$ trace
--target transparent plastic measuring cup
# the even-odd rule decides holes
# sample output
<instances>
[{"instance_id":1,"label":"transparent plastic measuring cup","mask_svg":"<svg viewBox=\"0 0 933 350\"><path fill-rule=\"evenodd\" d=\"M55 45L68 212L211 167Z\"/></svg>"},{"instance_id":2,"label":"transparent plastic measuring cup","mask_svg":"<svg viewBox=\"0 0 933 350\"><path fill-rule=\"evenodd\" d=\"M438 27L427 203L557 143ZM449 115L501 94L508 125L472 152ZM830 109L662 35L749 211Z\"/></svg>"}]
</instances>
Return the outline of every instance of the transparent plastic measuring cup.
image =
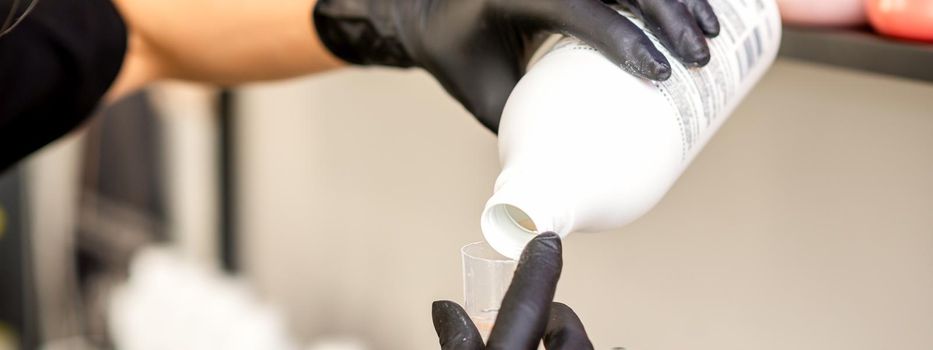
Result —
<instances>
[{"instance_id":1,"label":"transparent plastic measuring cup","mask_svg":"<svg viewBox=\"0 0 933 350\"><path fill-rule=\"evenodd\" d=\"M485 242L477 242L463 246L461 250L463 269L464 307L478 329L483 339L487 339L493 326L504 296L511 282L518 263L500 254Z\"/></svg>"}]
</instances>

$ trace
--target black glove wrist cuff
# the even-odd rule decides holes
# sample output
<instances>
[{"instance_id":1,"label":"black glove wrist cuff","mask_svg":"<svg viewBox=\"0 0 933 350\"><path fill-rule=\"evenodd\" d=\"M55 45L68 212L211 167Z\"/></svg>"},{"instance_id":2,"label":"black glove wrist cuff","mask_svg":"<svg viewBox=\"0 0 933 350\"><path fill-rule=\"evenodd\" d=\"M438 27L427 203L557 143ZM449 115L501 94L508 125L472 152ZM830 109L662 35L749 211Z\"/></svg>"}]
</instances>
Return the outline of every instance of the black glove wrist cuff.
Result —
<instances>
[{"instance_id":1,"label":"black glove wrist cuff","mask_svg":"<svg viewBox=\"0 0 933 350\"><path fill-rule=\"evenodd\" d=\"M380 65L400 67L410 67L416 65L400 40L396 30L392 25L387 13L374 8L386 0L318 0L313 13L313 19L318 35L326 47L338 57L350 63L360 65Z\"/></svg>"}]
</instances>

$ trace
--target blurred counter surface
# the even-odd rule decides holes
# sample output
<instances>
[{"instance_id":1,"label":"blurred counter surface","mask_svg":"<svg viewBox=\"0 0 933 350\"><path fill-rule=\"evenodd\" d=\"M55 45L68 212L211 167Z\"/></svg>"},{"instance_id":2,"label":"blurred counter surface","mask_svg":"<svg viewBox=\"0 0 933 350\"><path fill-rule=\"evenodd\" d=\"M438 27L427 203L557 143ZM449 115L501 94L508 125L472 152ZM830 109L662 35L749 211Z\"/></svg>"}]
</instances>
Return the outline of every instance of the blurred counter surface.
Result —
<instances>
[{"instance_id":1,"label":"blurred counter surface","mask_svg":"<svg viewBox=\"0 0 933 350\"><path fill-rule=\"evenodd\" d=\"M783 57L868 72L900 77L933 84L933 68L929 65L933 60L933 44L882 37L874 33L868 28L812 28L785 26L780 54Z\"/></svg>"}]
</instances>

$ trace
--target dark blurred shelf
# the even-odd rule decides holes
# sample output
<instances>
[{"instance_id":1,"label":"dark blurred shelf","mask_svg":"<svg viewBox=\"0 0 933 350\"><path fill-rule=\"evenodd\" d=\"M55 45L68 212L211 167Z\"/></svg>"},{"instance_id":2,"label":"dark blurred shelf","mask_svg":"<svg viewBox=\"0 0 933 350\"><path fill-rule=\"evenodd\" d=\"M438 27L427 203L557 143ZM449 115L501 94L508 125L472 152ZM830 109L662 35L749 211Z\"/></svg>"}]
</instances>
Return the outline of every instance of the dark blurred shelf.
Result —
<instances>
[{"instance_id":1,"label":"dark blurred shelf","mask_svg":"<svg viewBox=\"0 0 933 350\"><path fill-rule=\"evenodd\" d=\"M25 179L23 165L0 173L0 208L3 216L0 231L0 331L12 332L12 334L0 334L0 336L12 336L16 339L0 339L0 348L8 349L6 342L15 342L12 349L38 349L38 327L35 284L32 266L33 250L26 221L28 217L26 211L28 206L24 197Z\"/></svg>"},{"instance_id":2,"label":"dark blurred shelf","mask_svg":"<svg viewBox=\"0 0 933 350\"><path fill-rule=\"evenodd\" d=\"M919 43L886 38L873 33L866 29L817 29L785 27L780 53L781 57L791 58L852 69L889 75L933 83L933 44Z\"/></svg>"}]
</instances>

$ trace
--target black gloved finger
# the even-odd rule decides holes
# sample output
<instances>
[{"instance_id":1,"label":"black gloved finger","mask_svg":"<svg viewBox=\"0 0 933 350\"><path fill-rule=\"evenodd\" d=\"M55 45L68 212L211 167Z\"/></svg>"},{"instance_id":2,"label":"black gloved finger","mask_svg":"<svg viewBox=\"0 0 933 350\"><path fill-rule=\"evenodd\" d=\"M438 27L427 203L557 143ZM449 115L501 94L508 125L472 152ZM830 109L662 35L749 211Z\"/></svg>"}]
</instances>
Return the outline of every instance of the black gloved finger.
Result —
<instances>
[{"instance_id":1,"label":"black gloved finger","mask_svg":"<svg viewBox=\"0 0 933 350\"><path fill-rule=\"evenodd\" d=\"M590 350L594 349L582 323L579 318L571 308L564 304L555 302L551 307L549 319L544 337L544 345L547 350Z\"/></svg>"},{"instance_id":2,"label":"black gloved finger","mask_svg":"<svg viewBox=\"0 0 933 350\"><path fill-rule=\"evenodd\" d=\"M553 233L545 233L538 236L529 243L522 254L512 282L504 298L494 327L489 338L487 349L510 350L536 350L544 334L550 312L551 305L562 268L561 243L559 236Z\"/></svg>"},{"instance_id":3,"label":"black gloved finger","mask_svg":"<svg viewBox=\"0 0 933 350\"><path fill-rule=\"evenodd\" d=\"M432 317L435 329L439 338L441 349L446 350L481 350L484 346L481 336L470 318L463 308L451 301L435 301L432 305Z\"/></svg>"},{"instance_id":4,"label":"black gloved finger","mask_svg":"<svg viewBox=\"0 0 933 350\"><path fill-rule=\"evenodd\" d=\"M712 38L718 36L720 29L720 23L717 16L707 0L681 0L692 14L698 25L707 37Z\"/></svg>"},{"instance_id":5,"label":"black gloved finger","mask_svg":"<svg viewBox=\"0 0 933 350\"><path fill-rule=\"evenodd\" d=\"M480 84L472 89L468 88L460 90L462 94L459 99L474 116L487 128L496 133L498 132L501 116L508 98L521 77L516 65L515 70L504 67L498 71L489 68L472 73L481 77L481 79L469 80L459 80L463 82L472 82Z\"/></svg>"},{"instance_id":6,"label":"black gloved finger","mask_svg":"<svg viewBox=\"0 0 933 350\"><path fill-rule=\"evenodd\" d=\"M693 15L684 4L677 0L620 0L620 3L628 7L634 13L640 16L645 23L647 29L653 33L667 48L685 64L693 66L702 66L708 63L710 59L710 51L703 33Z\"/></svg>"},{"instance_id":7,"label":"black gloved finger","mask_svg":"<svg viewBox=\"0 0 933 350\"><path fill-rule=\"evenodd\" d=\"M540 16L544 26L551 30L574 36L601 51L608 58L633 75L654 80L667 80L671 73L670 63L645 34L632 22L598 0L569 1L565 0L551 0L538 2L552 4L545 10L540 10L533 14Z\"/></svg>"},{"instance_id":8,"label":"black gloved finger","mask_svg":"<svg viewBox=\"0 0 933 350\"><path fill-rule=\"evenodd\" d=\"M476 69L464 70L446 66L440 64L429 69L437 78L443 87L486 127L492 131L497 132L504 107L512 91L522 75L520 68L514 61L500 55L505 51L497 47L482 48L488 51L486 56L475 58ZM491 43L486 43L482 45L494 45Z\"/></svg>"}]
</instances>

